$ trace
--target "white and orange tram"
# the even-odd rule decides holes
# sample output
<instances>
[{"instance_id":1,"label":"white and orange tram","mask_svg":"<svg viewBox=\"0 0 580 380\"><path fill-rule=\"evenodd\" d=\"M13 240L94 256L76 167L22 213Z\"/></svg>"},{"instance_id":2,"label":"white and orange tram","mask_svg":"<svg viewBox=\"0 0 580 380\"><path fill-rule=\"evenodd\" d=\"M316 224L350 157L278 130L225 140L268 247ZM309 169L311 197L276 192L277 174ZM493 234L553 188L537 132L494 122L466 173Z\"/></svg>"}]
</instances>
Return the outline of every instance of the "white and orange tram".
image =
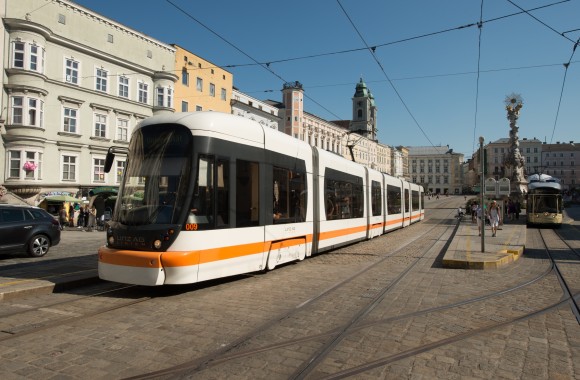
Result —
<instances>
[{"instance_id":1,"label":"white and orange tram","mask_svg":"<svg viewBox=\"0 0 580 380\"><path fill-rule=\"evenodd\" d=\"M99 249L98 273L102 280L141 285L188 284L245 273L273 269L277 266L355 242L373 238L394 229L405 227L424 218L424 199L422 187L368 168L244 118L216 112L196 112L155 116L142 121L132 134L126 160L114 158L115 147L110 149L106 159L107 172L116 160L116 168L125 168L112 219L107 223L107 244Z\"/></svg>"}]
</instances>

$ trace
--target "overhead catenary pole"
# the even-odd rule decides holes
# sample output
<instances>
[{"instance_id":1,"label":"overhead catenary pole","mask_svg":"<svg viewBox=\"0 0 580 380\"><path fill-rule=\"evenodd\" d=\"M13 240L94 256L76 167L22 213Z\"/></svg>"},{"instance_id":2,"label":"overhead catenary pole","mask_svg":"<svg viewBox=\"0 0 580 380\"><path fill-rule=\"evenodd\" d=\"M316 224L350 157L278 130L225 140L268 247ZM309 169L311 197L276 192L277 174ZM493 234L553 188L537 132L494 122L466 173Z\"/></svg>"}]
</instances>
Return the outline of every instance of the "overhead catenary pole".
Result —
<instances>
[{"instance_id":1,"label":"overhead catenary pole","mask_svg":"<svg viewBox=\"0 0 580 380\"><path fill-rule=\"evenodd\" d=\"M481 173L480 189L481 189L480 193L481 197L481 239L481 252L484 253L485 251L485 223L486 221L484 203L484 175L485 171L484 154L483 148L484 138L485 137L481 136L479 137L480 149Z\"/></svg>"}]
</instances>

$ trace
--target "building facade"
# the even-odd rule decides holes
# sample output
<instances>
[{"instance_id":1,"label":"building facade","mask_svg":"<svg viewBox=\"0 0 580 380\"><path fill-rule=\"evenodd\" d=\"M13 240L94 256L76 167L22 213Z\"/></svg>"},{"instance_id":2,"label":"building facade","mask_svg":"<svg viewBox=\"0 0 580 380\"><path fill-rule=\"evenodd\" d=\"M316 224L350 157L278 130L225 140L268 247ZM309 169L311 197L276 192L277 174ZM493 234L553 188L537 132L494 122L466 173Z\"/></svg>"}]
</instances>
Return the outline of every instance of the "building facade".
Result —
<instances>
[{"instance_id":1,"label":"building facade","mask_svg":"<svg viewBox=\"0 0 580 380\"><path fill-rule=\"evenodd\" d=\"M543 144L541 153L542 157L541 164L544 173L560 179L563 191L569 191L573 189L579 190L580 185L580 165L579 161L580 153L580 147L572 141L568 143Z\"/></svg>"},{"instance_id":2,"label":"building facade","mask_svg":"<svg viewBox=\"0 0 580 380\"><path fill-rule=\"evenodd\" d=\"M464 158L463 154L455 153L447 146L431 146L427 147L408 147L409 150L410 174L412 182L422 185L426 191L436 194L461 194L463 187L463 169L462 165Z\"/></svg>"},{"instance_id":3,"label":"building facade","mask_svg":"<svg viewBox=\"0 0 580 380\"><path fill-rule=\"evenodd\" d=\"M127 146L133 128L141 120L154 114L174 111L173 92L177 77L173 72L175 51L173 47L146 36L69 1L61 0L7 0L3 16L3 51L2 108L6 110L2 117L0 155L4 158L0 173L4 186L33 203L39 203L44 195L54 193L87 194L90 188L118 185L124 169L124 158L119 157L110 173L104 173L104 163L107 150L112 145Z\"/></svg>"},{"instance_id":4,"label":"building facade","mask_svg":"<svg viewBox=\"0 0 580 380\"><path fill-rule=\"evenodd\" d=\"M229 72L198 56L177 45L173 44L175 51L174 73L179 76L179 80L175 85L175 107L177 111L182 112L207 111L217 111L227 113L231 113L231 103L233 83L233 75Z\"/></svg>"},{"instance_id":5,"label":"building facade","mask_svg":"<svg viewBox=\"0 0 580 380\"><path fill-rule=\"evenodd\" d=\"M241 92L237 89L233 87L231 101L231 114L254 120L267 127L278 130L281 123L281 120L277 113L279 109L270 103L259 100Z\"/></svg>"}]
</instances>

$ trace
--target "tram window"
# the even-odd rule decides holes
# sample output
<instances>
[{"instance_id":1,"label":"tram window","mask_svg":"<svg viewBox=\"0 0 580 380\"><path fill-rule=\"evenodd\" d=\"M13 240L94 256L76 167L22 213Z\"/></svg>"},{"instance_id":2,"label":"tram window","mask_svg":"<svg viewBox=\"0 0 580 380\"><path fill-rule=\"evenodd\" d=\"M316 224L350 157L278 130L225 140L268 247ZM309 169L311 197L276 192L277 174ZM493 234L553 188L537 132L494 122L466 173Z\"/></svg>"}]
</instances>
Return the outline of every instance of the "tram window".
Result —
<instances>
[{"instance_id":1,"label":"tram window","mask_svg":"<svg viewBox=\"0 0 580 380\"><path fill-rule=\"evenodd\" d=\"M405 211L408 212L407 208L409 205L409 190L407 189L406 188L404 193L405 195Z\"/></svg>"},{"instance_id":2,"label":"tram window","mask_svg":"<svg viewBox=\"0 0 580 380\"><path fill-rule=\"evenodd\" d=\"M305 193L306 185L306 177L305 173L301 173L293 170L277 167L273 167L273 221L275 224L286 223L293 223L305 221L305 215L307 198Z\"/></svg>"},{"instance_id":3,"label":"tram window","mask_svg":"<svg viewBox=\"0 0 580 380\"><path fill-rule=\"evenodd\" d=\"M358 177L352 176L332 170L328 169L325 178L325 194L326 216L327 220L342 219L359 218L364 215L364 195L362 183L362 179Z\"/></svg>"},{"instance_id":4,"label":"tram window","mask_svg":"<svg viewBox=\"0 0 580 380\"><path fill-rule=\"evenodd\" d=\"M420 210L419 209L419 192L417 191L412 191L412 199L411 197L412 203L412 211Z\"/></svg>"},{"instance_id":5,"label":"tram window","mask_svg":"<svg viewBox=\"0 0 580 380\"><path fill-rule=\"evenodd\" d=\"M396 186L391 185L387 185L387 211L389 215L393 214L397 214L401 213L401 195L400 188Z\"/></svg>"},{"instance_id":6,"label":"tram window","mask_svg":"<svg viewBox=\"0 0 580 380\"><path fill-rule=\"evenodd\" d=\"M372 181L372 187L371 191L372 193L371 197L372 209L372 215L375 216L381 215L382 204L381 189L380 183L376 181Z\"/></svg>"},{"instance_id":7,"label":"tram window","mask_svg":"<svg viewBox=\"0 0 580 380\"><path fill-rule=\"evenodd\" d=\"M237 160L236 165L236 227L259 226L259 167L258 163L241 160Z\"/></svg>"},{"instance_id":8,"label":"tram window","mask_svg":"<svg viewBox=\"0 0 580 380\"><path fill-rule=\"evenodd\" d=\"M187 224L196 224L196 229L202 230L227 227L229 223L229 185L228 164L228 160L216 160L211 156L200 156L198 160L197 171L197 176L192 205L190 209L190 213L188 217Z\"/></svg>"}]
</instances>

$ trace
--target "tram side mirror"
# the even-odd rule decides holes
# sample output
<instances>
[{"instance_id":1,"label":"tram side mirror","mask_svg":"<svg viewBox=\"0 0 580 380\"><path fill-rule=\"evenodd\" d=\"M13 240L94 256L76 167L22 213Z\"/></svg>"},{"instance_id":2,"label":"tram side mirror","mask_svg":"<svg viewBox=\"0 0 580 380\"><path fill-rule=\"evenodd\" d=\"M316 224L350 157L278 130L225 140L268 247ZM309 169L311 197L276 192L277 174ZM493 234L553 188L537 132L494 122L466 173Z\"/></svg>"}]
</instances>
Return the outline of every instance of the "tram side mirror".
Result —
<instances>
[{"instance_id":1,"label":"tram side mirror","mask_svg":"<svg viewBox=\"0 0 580 380\"><path fill-rule=\"evenodd\" d=\"M111 148L109 148L109 149L106 156L104 170L107 173L109 173L111 169L112 165L114 161L115 155L111 150Z\"/></svg>"},{"instance_id":2,"label":"tram side mirror","mask_svg":"<svg viewBox=\"0 0 580 380\"><path fill-rule=\"evenodd\" d=\"M109 173L111 169L115 157L115 153L124 154L125 156L128 152L128 149L125 147L119 147L113 146L108 149L105 161L105 164L104 169L106 173Z\"/></svg>"}]
</instances>

